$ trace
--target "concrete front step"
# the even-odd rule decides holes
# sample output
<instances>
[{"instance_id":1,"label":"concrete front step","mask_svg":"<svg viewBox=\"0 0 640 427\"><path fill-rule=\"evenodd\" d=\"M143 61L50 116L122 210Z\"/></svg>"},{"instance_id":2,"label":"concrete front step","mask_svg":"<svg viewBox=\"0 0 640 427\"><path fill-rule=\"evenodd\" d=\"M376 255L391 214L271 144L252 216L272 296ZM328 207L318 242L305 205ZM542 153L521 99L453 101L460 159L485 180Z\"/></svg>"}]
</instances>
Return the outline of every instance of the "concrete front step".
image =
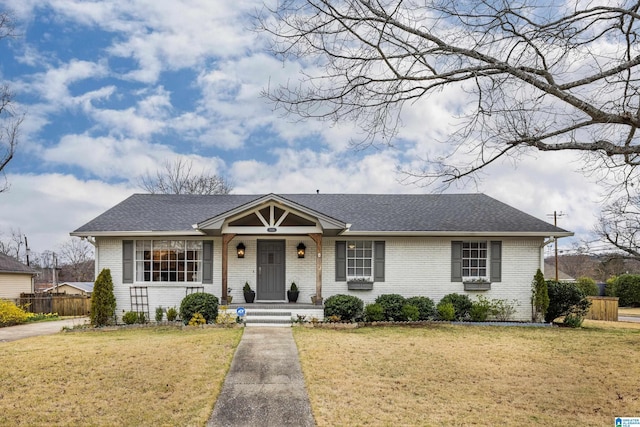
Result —
<instances>
[{"instance_id":1,"label":"concrete front step","mask_svg":"<svg viewBox=\"0 0 640 427\"><path fill-rule=\"evenodd\" d=\"M291 326L293 321L303 316L308 321L314 318L322 320L323 316L323 308L309 304L250 304L242 305L240 304L228 306L227 313L236 313L237 308L241 307L245 310L244 321L246 326Z\"/></svg>"}]
</instances>

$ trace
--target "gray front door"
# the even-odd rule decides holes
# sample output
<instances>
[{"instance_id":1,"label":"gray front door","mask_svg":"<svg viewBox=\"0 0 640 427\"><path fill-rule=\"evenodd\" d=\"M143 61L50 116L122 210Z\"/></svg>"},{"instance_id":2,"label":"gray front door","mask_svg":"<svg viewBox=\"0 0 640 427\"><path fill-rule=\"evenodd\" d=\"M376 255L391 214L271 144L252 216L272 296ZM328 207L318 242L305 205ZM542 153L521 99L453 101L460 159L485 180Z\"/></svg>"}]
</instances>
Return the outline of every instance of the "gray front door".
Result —
<instances>
[{"instance_id":1,"label":"gray front door","mask_svg":"<svg viewBox=\"0 0 640 427\"><path fill-rule=\"evenodd\" d=\"M257 300L275 300L280 301L285 299L285 291L286 287L285 280L285 241L281 240L258 240L257 281Z\"/></svg>"}]
</instances>

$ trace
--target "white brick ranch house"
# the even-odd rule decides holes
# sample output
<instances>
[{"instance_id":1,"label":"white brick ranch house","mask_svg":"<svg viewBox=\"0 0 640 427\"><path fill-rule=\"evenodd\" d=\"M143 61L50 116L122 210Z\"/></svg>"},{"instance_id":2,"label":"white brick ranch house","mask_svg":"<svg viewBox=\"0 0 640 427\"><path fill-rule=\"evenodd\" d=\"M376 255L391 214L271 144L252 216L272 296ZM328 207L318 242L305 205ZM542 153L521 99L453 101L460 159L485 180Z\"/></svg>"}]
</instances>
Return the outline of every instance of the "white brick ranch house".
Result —
<instances>
[{"instance_id":1,"label":"white brick ranch house","mask_svg":"<svg viewBox=\"0 0 640 427\"><path fill-rule=\"evenodd\" d=\"M310 303L313 295L319 296L315 304L322 305L322 299L335 294L356 295L366 303L373 302L378 295L396 293L405 296L428 296L437 303L445 294L456 293L517 301L517 320L531 319L531 283L536 270L543 267L543 250L549 239L569 236L573 234L482 194L419 195L324 194L210 195L163 195L135 194L70 234L90 239L96 245L96 273L107 267L111 270L119 315L128 310L152 313L156 307L178 306L187 293L204 291L215 295L225 304L229 293L235 302L244 302L242 288L247 281L256 292L256 303L284 303L290 284L295 281L300 291L299 303Z\"/></svg>"}]
</instances>

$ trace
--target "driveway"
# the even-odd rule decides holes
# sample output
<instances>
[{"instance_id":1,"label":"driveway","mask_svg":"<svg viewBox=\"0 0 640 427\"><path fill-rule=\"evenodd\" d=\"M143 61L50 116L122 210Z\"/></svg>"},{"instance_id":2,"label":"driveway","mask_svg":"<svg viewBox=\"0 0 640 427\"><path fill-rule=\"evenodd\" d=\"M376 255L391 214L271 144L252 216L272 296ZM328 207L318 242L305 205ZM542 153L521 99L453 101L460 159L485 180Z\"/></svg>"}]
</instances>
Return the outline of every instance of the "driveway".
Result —
<instances>
[{"instance_id":1,"label":"driveway","mask_svg":"<svg viewBox=\"0 0 640 427\"><path fill-rule=\"evenodd\" d=\"M71 327L88 322L88 317L80 317L78 318L67 319L56 321L31 323L20 325L0 328L0 342L8 342L30 337L55 334L61 331L64 326Z\"/></svg>"}]
</instances>

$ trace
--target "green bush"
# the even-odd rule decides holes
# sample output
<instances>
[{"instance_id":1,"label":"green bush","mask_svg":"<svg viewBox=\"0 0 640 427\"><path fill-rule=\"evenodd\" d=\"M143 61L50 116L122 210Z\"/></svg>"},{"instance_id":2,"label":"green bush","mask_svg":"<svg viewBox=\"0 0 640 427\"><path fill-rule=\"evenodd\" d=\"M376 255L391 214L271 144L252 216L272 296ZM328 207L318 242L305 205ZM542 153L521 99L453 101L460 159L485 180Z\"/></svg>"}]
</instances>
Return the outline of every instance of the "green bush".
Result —
<instances>
[{"instance_id":1,"label":"green bush","mask_svg":"<svg viewBox=\"0 0 640 427\"><path fill-rule=\"evenodd\" d=\"M581 290L573 283L549 281L547 283L550 302L549 307L545 315L545 322L551 322L558 317L565 316L571 313L577 314L584 313L588 310L590 303L585 297Z\"/></svg>"},{"instance_id":2,"label":"green bush","mask_svg":"<svg viewBox=\"0 0 640 427\"><path fill-rule=\"evenodd\" d=\"M582 325L584 318L584 316L579 315L570 313L565 316L563 323L565 326L573 328L580 328Z\"/></svg>"},{"instance_id":3,"label":"green bush","mask_svg":"<svg viewBox=\"0 0 640 427\"><path fill-rule=\"evenodd\" d=\"M420 314L419 308L413 305L407 304L402 307L402 315L404 320L409 321L415 321L419 320Z\"/></svg>"},{"instance_id":4,"label":"green bush","mask_svg":"<svg viewBox=\"0 0 640 427\"><path fill-rule=\"evenodd\" d=\"M21 324L27 322L34 315L27 312L23 309L11 301L0 299L0 327L9 326Z\"/></svg>"},{"instance_id":5,"label":"green bush","mask_svg":"<svg viewBox=\"0 0 640 427\"><path fill-rule=\"evenodd\" d=\"M176 308L175 307L171 307L167 309L167 321L172 322L176 320L178 316L178 312Z\"/></svg>"},{"instance_id":6,"label":"green bush","mask_svg":"<svg viewBox=\"0 0 640 427\"><path fill-rule=\"evenodd\" d=\"M163 306L160 306L156 308L155 313L155 321L158 322L162 322L162 321L164 314L164 309L161 307Z\"/></svg>"},{"instance_id":7,"label":"green bush","mask_svg":"<svg viewBox=\"0 0 640 427\"><path fill-rule=\"evenodd\" d=\"M547 283L544 278L544 275L540 269L538 269L534 277L532 284L532 302L534 309L534 321L538 321L544 317L549 305L549 297Z\"/></svg>"},{"instance_id":8,"label":"green bush","mask_svg":"<svg viewBox=\"0 0 640 427\"><path fill-rule=\"evenodd\" d=\"M122 317L123 322L127 325L131 325L136 323L138 320L138 313L133 311L127 311Z\"/></svg>"},{"instance_id":9,"label":"green bush","mask_svg":"<svg viewBox=\"0 0 640 427\"><path fill-rule=\"evenodd\" d=\"M584 276L577 279L576 284L581 291L582 291L585 296L599 296L599 289L597 285L595 280L589 277Z\"/></svg>"},{"instance_id":10,"label":"green bush","mask_svg":"<svg viewBox=\"0 0 640 427\"><path fill-rule=\"evenodd\" d=\"M425 321L434 319L437 315L435 307L433 300L427 297L421 296L416 296L405 299L407 304L417 307L419 311L419 316L418 320Z\"/></svg>"},{"instance_id":11,"label":"green bush","mask_svg":"<svg viewBox=\"0 0 640 427\"><path fill-rule=\"evenodd\" d=\"M406 299L402 296L398 294L384 294L377 297L375 301L378 304L382 306L386 322L387 321L396 321L405 320L402 312L402 308L406 303Z\"/></svg>"},{"instance_id":12,"label":"green bush","mask_svg":"<svg viewBox=\"0 0 640 427\"><path fill-rule=\"evenodd\" d=\"M455 308L452 302L440 301L436 307L438 314L438 319L446 321L453 321L456 317Z\"/></svg>"},{"instance_id":13,"label":"green bush","mask_svg":"<svg viewBox=\"0 0 640 427\"><path fill-rule=\"evenodd\" d=\"M205 319L206 323L215 323L218 313L218 306L219 302L218 298L211 294L207 293L194 293L186 296L182 301L180 307L180 316L186 326L197 312Z\"/></svg>"},{"instance_id":14,"label":"green bush","mask_svg":"<svg viewBox=\"0 0 640 427\"><path fill-rule=\"evenodd\" d=\"M90 319L91 324L96 327L108 325L114 321L116 302L113 290L113 284L111 274L109 269L105 268L99 274L95 282L91 298Z\"/></svg>"},{"instance_id":15,"label":"green bush","mask_svg":"<svg viewBox=\"0 0 640 427\"><path fill-rule=\"evenodd\" d=\"M472 302L468 296L455 293L453 293L444 296L440 302L440 303L444 302L445 303L449 302L452 303L455 309L455 319L459 321L463 320L467 320L470 316L470 311L472 306Z\"/></svg>"},{"instance_id":16,"label":"green bush","mask_svg":"<svg viewBox=\"0 0 640 427\"><path fill-rule=\"evenodd\" d=\"M369 304L365 307L365 320L368 322L377 322L384 321L385 317L383 308L380 304L375 303Z\"/></svg>"},{"instance_id":17,"label":"green bush","mask_svg":"<svg viewBox=\"0 0 640 427\"><path fill-rule=\"evenodd\" d=\"M607 279L605 287L605 294L606 296L615 297L617 296L616 288L617 280L617 276L614 276Z\"/></svg>"},{"instance_id":18,"label":"green bush","mask_svg":"<svg viewBox=\"0 0 640 427\"><path fill-rule=\"evenodd\" d=\"M363 315L363 301L357 297L349 295L339 294L337 295L333 295L327 298L324 303L324 313L325 317L337 316L343 321L355 321L361 319Z\"/></svg>"},{"instance_id":19,"label":"green bush","mask_svg":"<svg viewBox=\"0 0 640 427\"><path fill-rule=\"evenodd\" d=\"M640 307L640 275L625 274L618 277L615 285L616 291L616 295L619 299L619 305L623 307Z\"/></svg>"},{"instance_id":20,"label":"green bush","mask_svg":"<svg viewBox=\"0 0 640 427\"><path fill-rule=\"evenodd\" d=\"M486 298L482 296L478 296L478 300L473 302L471 308L469 312L471 320L475 322L482 322L486 321L489 316L493 314L493 303Z\"/></svg>"}]
</instances>

